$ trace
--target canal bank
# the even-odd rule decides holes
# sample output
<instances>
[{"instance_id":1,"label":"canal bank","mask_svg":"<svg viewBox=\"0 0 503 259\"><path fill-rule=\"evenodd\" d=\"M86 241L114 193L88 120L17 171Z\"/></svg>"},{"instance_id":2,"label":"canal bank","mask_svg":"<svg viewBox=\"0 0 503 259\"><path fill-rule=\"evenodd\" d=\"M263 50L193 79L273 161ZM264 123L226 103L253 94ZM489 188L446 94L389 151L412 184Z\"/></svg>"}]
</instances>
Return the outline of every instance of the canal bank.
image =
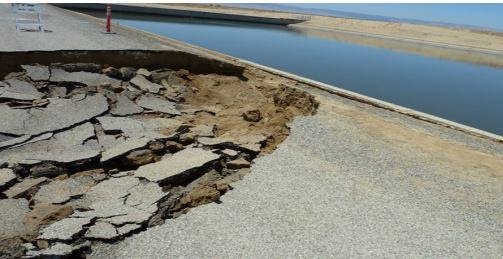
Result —
<instances>
[{"instance_id":1,"label":"canal bank","mask_svg":"<svg viewBox=\"0 0 503 259\"><path fill-rule=\"evenodd\" d=\"M115 244L94 243L92 258L195 256L312 256L317 255L368 256L481 256L500 256L503 233L499 216L502 212L498 204L502 203L502 144L489 138L478 137L440 125L425 122L405 115L339 96L313 86L281 72L245 63L244 61L136 30L118 27L119 36L134 42L140 39L152 44L139 47L145 49L158 47L183 50L215 57L246 66L244 76L264 83L301 89L313 94L321 105L314 116L299 117L290 124L290 135L272 154L263 156L252 166L251 173L235 184L233 190L223 196L220 204L213 203L197 208L176 219L169 219L162 225L143 231ZM106 35L96 36L104 25L100 21L47 6L48 24L70 25L75 21L88 21L88 32L99 41L88 44L92 47L97 45ZM14 31L12 39L18 42L33 38L32 47L38 50L36 39L29 34ZM53 30L53 37L69 38L68 30ZM50 49L67 48L67 42L50 45ZM90 47L82 43L78 48L84 50ZM76 35L75 41L89 37ZM19 50L15 47L7 51Z\"/></svg>"},{"instance_id":2,"label":"canal bank","mask_svg":"<svg viewBox=\"0 0 503 259\"><path fill-rule=\"evenodd\" d=\"M502 59L495 55L463 50L408 43L400 41L357 35L350 33L337 33L310 29L300 31L291 27L220 21L205 19L179 18L157 15L146 15L115 13L114 20L119 24L175 39L294 74L395 104L501 135L503 131L503 121L493 119L499 117L499 112L503 107L500 96L503 96L503 90L500 86L503 76L501 72ZM103 12L86 12L87 14L103 18Z\"/></svg>"},{"instance_id":3,"label":"canal bank","mask_svg":"<svg viewBox=\"0 0 503 259\"><path fill-rule=\"evenodd\" d=\"M343 32L385 39L391 39L400 41L461 50L467 50L489 54L503 55L503 34L501 33L487 31L426 25L366 20L325 16L258 9L241 8L215 4L115 4L114 10L142 14L155 14L199 18L203 18L284 25L300 29L316 29L324 31ZM76 8L84 10L104 10L104 6L100 4L57 4L66 8Z\"/></svg>"}]
</instances>

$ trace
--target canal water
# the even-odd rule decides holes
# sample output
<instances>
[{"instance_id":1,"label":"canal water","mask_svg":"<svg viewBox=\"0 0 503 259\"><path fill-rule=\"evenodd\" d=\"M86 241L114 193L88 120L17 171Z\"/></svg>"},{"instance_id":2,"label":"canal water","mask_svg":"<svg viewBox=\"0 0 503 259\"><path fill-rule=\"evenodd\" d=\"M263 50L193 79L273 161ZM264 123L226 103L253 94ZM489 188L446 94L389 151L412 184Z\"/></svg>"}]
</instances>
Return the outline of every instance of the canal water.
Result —
<instances>
[{"instance_id":1,"label":"canal water","mask_svg":"<svg viewBox=\"0 0 503 259\"><path fill-rule=\"evenodd\" d=\"M179 40L309 78L359 93L437 116L494 133L503 135L503 68L468 63L392 50L391 49L308 35L280 26L184 18L175 18L162 16L122 14L114 13L114 22ZM102 13L90 12L88 13L103 18Z\"/></svg>"}]
</instances>

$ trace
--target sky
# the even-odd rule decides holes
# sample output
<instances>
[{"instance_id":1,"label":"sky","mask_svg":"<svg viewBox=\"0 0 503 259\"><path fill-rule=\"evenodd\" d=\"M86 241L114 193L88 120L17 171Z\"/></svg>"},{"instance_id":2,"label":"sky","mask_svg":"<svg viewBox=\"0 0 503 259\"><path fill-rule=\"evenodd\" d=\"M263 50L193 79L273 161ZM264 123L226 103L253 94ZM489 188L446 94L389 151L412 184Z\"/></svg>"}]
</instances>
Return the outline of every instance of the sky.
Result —
<instances>
[{"instance_id":1,"label":"sky","mask_svg":"<svg viewBox=\"0 0 503 259\"><path fill-rule=\"evenodd\" d=\"M399 18L417 19L427 21L442 22L491 28L503 30L503 4L330 4L321 3L317 4L286 4L298 7L316 8L368 14L385 16Z\"/></svg>"}]
</instances>

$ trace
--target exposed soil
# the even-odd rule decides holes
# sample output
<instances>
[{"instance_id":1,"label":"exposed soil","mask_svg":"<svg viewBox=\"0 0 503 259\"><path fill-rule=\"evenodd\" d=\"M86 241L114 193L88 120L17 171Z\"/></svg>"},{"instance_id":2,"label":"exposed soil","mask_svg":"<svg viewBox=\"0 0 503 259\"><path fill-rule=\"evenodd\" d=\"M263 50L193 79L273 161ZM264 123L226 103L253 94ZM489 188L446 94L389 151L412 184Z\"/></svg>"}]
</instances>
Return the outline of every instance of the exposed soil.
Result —
<instances>
[{"instance_id":1,"label":"exposed soil","mask_svg":"<svg viewBox=\"0 0 503 259\"><path fill-rule=\"evenodd\" d=\"M241 179L249 172L254 159L258 156L272 152L289 134L288 124L294 117L314 114L318 106L313 96L280 82L266 79L264 75L233 76L214 74L195 74L183 69L177 71L166 69L152 70L128 68L116 68L94 64L54 64L50 66L30 66L24 72L8 74L0 86L0 103L5 115L25 110L30 114L20 128L5 126L0 133L0 154L2 158L2 179L11 178L0 186L0 201L18 202L29 201L28 211L14 215L21 218L16 224L22 224L20 232L0 233L0 257L39 256L84 256L94 241L114 242L180 215L199 205L220 201L220 196L232 189L232 183ZM79 105L90 100L99 100L101 95L107 99L95 107L104 106L106 111L58 128L60 120L46 124L52 118L43 113L50 110L52 102ZM48 231L66 220L84 220L88 216L88 221L79 226L70 237L56 236L69 230ZM116 215L106 209L99 210L97 203L110 200L112 206L125 206L123 210L134 210L141 215L151 215L138 220L138 214ZM64 150L81 149L98 154L85 159L77 157L59 161L55 152L68 153ZM94 132L80 143L70 144L79 134L61 143L70 131L76 132L86 125L92 125ZM37 158L32 161L18 160L16 152L35 152L37 148L49 153L48 158ZM160 121L166 125L151 132L136 131L133 125ZM163 168L144 169L151 165L159 165L171 159L165 170L184 167L164 178L156 179L163 173ZM147 138L151 138L147 145L131 147L123 144ZM49 133L25 128L38 124L49 129ZM63 245L67 250L58 255L50 249ZM95 223L109 226L112 232L104 233ZM206 158L190 157L191 152L200 154ZM111 156L107 155L118 148L125 149ZM91 83L96 78L102 78L103 83ZM11 122L17 118L7 117L0 119ZM153 211L147 202L155 201ZM115 197L117 192L124 192L123 196ZM159 170L157 174L151 174L151 170ZM152 98L147 101L141 101L145 97ZM101 147L101 151L92 149Z\"/></svg>"},{"instance_id":2,"label":"exposed soil","mask_svg":"<svg viewBox=\"0 0 503 259\"><path fill-rule=\"evenodd\" d=\"M261 152L270 152L288 136L289 131L286 124L296 116L303 116L312 114L317 109L317 104L313 97L299 90L283 86L278 87L265 82L252 79L244 81L236 77L212 75L190 75L190 91L184 95L186 102L196 107L213 107L218 113L212 114L207 112L197 113L191 116L184 116L186 122L194 124L217 124L217 136L228 134L238 136L244 134L261 134L267 137L267 144ZM259 111L261 118L258 122L244 120L242 115L250 111Z\"/></svg>"}]
</instances>

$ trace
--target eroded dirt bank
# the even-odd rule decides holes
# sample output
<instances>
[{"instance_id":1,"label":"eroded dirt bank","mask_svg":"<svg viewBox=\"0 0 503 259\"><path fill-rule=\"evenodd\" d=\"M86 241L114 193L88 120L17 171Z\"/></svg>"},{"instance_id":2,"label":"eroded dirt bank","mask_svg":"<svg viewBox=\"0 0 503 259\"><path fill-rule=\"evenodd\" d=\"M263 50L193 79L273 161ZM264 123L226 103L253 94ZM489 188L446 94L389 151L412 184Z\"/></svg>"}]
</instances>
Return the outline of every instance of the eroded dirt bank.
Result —
<instances>
[{"instance_id":1,"label":"eroded dirt bank","mask_svg":"<svg viewBox=\"0 0 503 259\"><path fill-rule=\"evenodd\" d=\"M232 188L231 184L248 173L250 165L256 157L274 150L289 134L287 125L294 117L314 114L318 104L311 95L283 84L272 83L265 78L208 74L196 74L186 70L157 69L153 70L83 63L46 65L33 64L22 66L22 72L10 73L0 83L0 181L0 258L63 256L85 256L94 241L114 242L187 212L193 207L210 202L219 202L219 197Z\"/></svg>"}]
</instances>

